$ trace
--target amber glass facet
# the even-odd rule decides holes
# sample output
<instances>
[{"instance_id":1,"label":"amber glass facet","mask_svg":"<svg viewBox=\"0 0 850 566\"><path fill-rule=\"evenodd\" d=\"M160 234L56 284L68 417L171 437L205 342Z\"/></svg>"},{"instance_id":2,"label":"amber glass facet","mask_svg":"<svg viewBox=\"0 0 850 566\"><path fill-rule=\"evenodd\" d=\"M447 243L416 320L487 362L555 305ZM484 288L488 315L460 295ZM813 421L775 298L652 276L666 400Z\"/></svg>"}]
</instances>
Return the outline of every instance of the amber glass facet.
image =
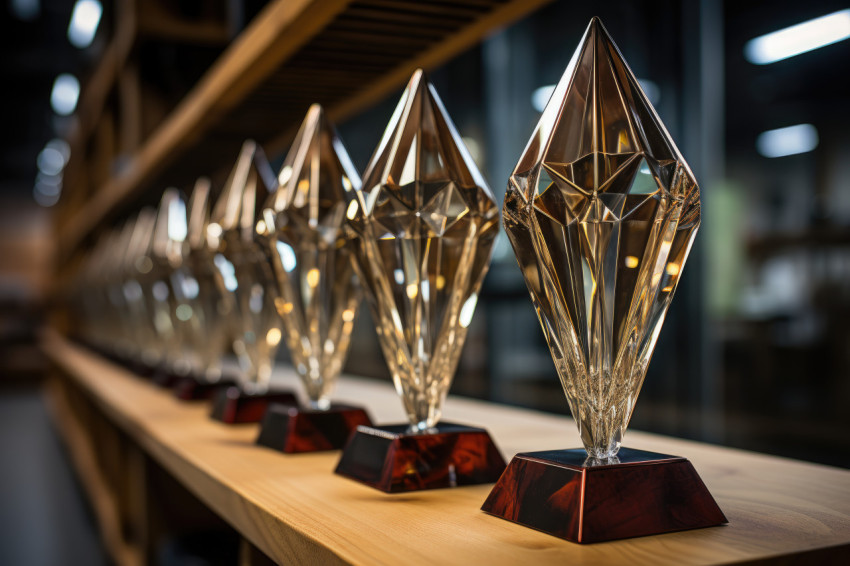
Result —
<instances>
[{"instance_id":1,"label":"amber glass facet","mask_svg":"<svg viewBox=\"0 0 850 566\"><path fill-rule=\"evenodd\" d=\"M346 213L358 242L357 269L366 287L381 345L414 432L432 429L440 419L442 403L449 388L477 300L477 294L489 264L493 243L498 231L498 209L483 178L468 153L434 90L420 69L411 79L376 151L365 171L361 191L352 191Z\"/></svg>"},{"instance_id":2,"label":"amber glass facet","mask_svg":"<svg viewBox=\"0 0 850 566\"><path fill-rule=\"evenodd\" d=\"M280 187L267 203L261 228L268 231L268 254L278 289L275 305L283 321L284 335L297 372L304 382L312 408L325 409L330 408L330 396L348 352L351 333L360 299L360 290L352 262L354 242L347 234L345 223L346 193L360 188L360 180L338 136L319 105L312 105L286 158L279 176Z\"/></svg>"},{"instance_id":3,"label":"amber glass facet","mask_svg":"<svg viewBox=\"0 0 850 566\"><path fill-rule=\"evenodd\" d=\"M588 455L605 459L616 454L629 421L663 322L700 221L699 189L690 170L618 50L598 19L593 20L546 108L509 182L503 213L505 226L529 290Z\"/></svg>"}]
</instances>

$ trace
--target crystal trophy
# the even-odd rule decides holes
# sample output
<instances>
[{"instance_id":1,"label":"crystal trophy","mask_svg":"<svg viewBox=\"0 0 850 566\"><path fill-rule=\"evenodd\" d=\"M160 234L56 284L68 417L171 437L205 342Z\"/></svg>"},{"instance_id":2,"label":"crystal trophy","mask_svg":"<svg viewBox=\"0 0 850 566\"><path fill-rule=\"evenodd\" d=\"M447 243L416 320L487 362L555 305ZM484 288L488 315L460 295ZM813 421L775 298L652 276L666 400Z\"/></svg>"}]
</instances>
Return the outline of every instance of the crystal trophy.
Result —
<instances>
[{"instance_id":1,"label":"crystal trophy","mask_svg":"<svg viewBox=\"0 0 850 566\"><path fill-rule=\"evenodd\" d=\"M356 426L372 424L363 408L331 404L331 395L348 353L351 334L361 295L352 260L354 242L346 233L346 192L360 189L360 180L337 133L320 106L314 104L310 108L281 169L278 189L270 198L264 210L264 220L257 225L268 233L268 258L279 290L275 303L283 322L283 334L295 368L305 387L309 402L308 407L274 405L267 411L257 443L285 452L309 452L342 448Z\"/></svg>"},{"instance_id":2,"label":"crystal trophy","mask_svg":"<svg viewBox=\"0 0 850 566\"><path fill-rule=\"evenodd\" d=\"M593 18L510 179L503 209L504 224L528 287L585 449L522 453L515 456L481 508L488 513L576 542L595 542L723 524L727 521L688 459L620 447L665 316L700 221L699 189L691 172L600 20Z\"/></svg>"},{"instance_id":3,"label":"crystal trophy","mask_svg":"<svg viewBox=\"0 0 850 566\"><path fill-rule=\"evenodd\" d=\"M293 404L297 401L291 392L276 390L270 386L275 354L282 337L281 320L275 309L276 287L265 252L264 236L257 236L256 227L261 218L261 206L277 188L277 180L262 150L255 142L248 140L243 144L237 161L212 212L207 234L210 244L215 250L212 261L216 269L216 281L229 304L227 312L233 347L242 369L238 385L222 387L214 394L212 417L225 423L260 422L270 402Z\"/></svg>"},{"instance_id":4,"label":"crystal trophy","mask_svg":"<svg viewBox=\"0 0 850 566\"><path fill-rule=\"evenodd\" d=\"M158 340L153 321L153 300L148 283L153 266L150 256L150 251L156 219L156 211L150 207L144 207L135 218L123 260L117 259L119 276L123 282L121 289L125 308L132 323L129 329L131 339L138 345L138 363L134 368L137 373L149 377L153 376L163 359L161 345Z\"/></svg>"},{"instance_id":5,"label":"crystal trophy","mask_svg":"<svg viewBox=\"0 0 850 566\"><path fill-rule=\"evenodd\" d=\"M440 422L442 406L455 371L498 231L498 209L482 177L451 122L437 94L420 69L409 82L363 178L361 191L349 191L349 203L345 212L357 246L356 264L378 331L379 340L409 421L402 425L359 427L348 443L335 472L384 491L395 492L494 482L504 469L505 462L486 430Z\"/></svg>"},{"instance_id":6,"label":"crystal trophy","mask_svg":"<svg viewBox=\"0 0 850 566\"><path fill-rule=\"evenodd\" d=\"M196 181L189 201L186 215L185 238L176 251L179 255L179 262L172 274L172 285L178 303L174 311L175 323L181 327L185 336L186 352L192 367L192 375L177 382L174 386L176 396L183 400L209 399L221 385L229 385L233 381L222 378L222 358L229 347L230 330L227 324L227 309L231 307L225 300L216 282L213 256L207 238L210 215L209 206L211 190L210 179L202 177Z\"/></svg>"},{"instance_id":7,"label":"crystal trophy","mask_svg":"<svg viewBox=\"0 0 850 566\"><path fill-rule=\"evenodd\" d=\"M164 359L154 376L154 381L164 387L171 387L178 381L189 377L191 366L184 352L185 337L181 322L175 314L179 305L172 282L172 274L179 266L181 259L181 247L185 237L186 218L185 201L176 189L169 189L164 192L159 204L148 256L150 263L150 270L147 275L145 287L153 325Z\"/></svg>"}]
</instances>

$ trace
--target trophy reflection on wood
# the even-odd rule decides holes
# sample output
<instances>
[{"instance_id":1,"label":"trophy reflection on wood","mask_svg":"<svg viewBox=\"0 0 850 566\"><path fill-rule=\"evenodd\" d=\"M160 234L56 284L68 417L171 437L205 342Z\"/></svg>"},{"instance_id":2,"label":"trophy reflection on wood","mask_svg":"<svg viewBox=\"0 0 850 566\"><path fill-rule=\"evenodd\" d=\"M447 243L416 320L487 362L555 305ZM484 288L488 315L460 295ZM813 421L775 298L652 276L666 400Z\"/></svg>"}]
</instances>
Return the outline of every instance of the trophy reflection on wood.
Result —
<instances>
[{"instance_id":1,"label":"trophy reflection on wood","mask_svg":"<svg viewBox=\"0 0 850 566\"><path fill-rule=\"evenodd\" d=\"M319 105L312 105L281 168L278 190L269 199L257 229L267 231L267 253L277 286L276 308L283 321L284 337L297 373L305 386L310 407L273 405L266 414L257 443L289 453L341 449L356 426L372 424L363 408L331 403L331 395L348 353L351 334L361 295L352 260L354 242L347 234L345 214L347 203L346 193L359 189L360 180L340 139Z\"/></svg>"},{"instance_id":2,"label":"trophy reflection on wood","mask_svg":"<svg viewBox=\"0 0 850 566\"><path fill-rule=\"evenodd\" d=\"M494 482L504 468L504 462L486 430L440 422L442 406L456 368L498 230L498 209L484 181L453 126L436 93L421 70L414 74L366 171L361 191L352 191L346 213L357 244L356 263L376 324L380 343L410 424L358 428L345 448L336 472L381 490L394 492Z\"/></svg>"},{"instance_id":3,"label":"trophy reflection on wood","mask_svg":"<svg viewBox=\"0 0 850 566\"><path fill-rule=\"evenodd\" d=\"M483 511L576 542L594 542L717 525L727 521L691 464L683 458L620 447L662 325L700 221L699 189L691 172L600 20L594 18L545 110L538 125L510 179L503 212L505 227L520 265L585 448L517 454L485 502Z\"/></svg>"}]
</instances>

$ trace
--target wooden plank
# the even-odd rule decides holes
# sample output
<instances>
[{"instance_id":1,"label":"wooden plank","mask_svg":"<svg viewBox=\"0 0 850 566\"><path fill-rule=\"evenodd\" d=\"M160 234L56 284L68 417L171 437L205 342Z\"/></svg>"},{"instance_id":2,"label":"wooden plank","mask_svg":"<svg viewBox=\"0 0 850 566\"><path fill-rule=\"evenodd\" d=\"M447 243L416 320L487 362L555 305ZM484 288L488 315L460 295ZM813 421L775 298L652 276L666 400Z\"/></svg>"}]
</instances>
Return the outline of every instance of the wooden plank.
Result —
<instances>
[{"instance_id":1,"label":"wooden plank","mask_svg":"<svg viewBox=\"0 0 850 566\"><path fill-rule=\"evenodd\" d=\"M423 564L586 564L621 563L663 565L724 563L789 558L845 563L850 557L850 471L632 431L627 436L627 446L689 457L730 521L728 526L585 546L573 544L484 514L479 509L490 489L490 485L389 496L332 474L339 453L288 456L254 446L257 425L228 426L209 420L207 404L182 403L147 382L50 332L43 338L44 351L80 385L105 414L130 435L145 451L260 550L280 563ZM576 428L570 419L449 396L445 409L445 419L486 426L507 458L515 452L580 446ZM377 422L402 422L402 406L390 384L346 377L339 382L337 400L365 403ZM274 379L297 388L293 371L281 367Z\"/></svg>"},{"instance_id":2,"label":"wooden plank","mask_svg":"<svg viewBox=\"0 0 850 566\"><path fill-rule=\"evenodd\" d=\"M100 187L93 199L70 220L59 243L59 255L66 258L95 226L121 203L126 201L142 188L142 184L160 171L186 147L194 143L202 136L206 126L239 101L296 49L317 32L332 18L347 5L350 0L276 0L268 5L247 29L243 32L147 141L124 172Z\"/></svg>"}]
</instances>

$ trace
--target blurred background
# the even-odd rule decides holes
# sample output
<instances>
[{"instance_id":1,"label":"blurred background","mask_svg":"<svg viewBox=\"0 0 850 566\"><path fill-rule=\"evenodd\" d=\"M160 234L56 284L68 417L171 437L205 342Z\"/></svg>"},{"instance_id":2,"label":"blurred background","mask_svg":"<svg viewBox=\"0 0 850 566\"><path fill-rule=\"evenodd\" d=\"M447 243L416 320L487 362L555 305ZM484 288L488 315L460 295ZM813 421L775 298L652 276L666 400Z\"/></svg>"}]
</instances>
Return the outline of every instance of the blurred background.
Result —
<instances>
[{"instance_id":1,"label":"blurred background","mask_svg":"<svg viewBox=\"0 0 850 566\"><path fill-rule=\"evenodd\" d=\"M850 77L850 10L841 1L600 0L593 3L556 0L486 36L429 71L434 85L499 201L503 198L508 177L592 16L601 17L701 184L704 220L658 344L630 427L850 468L850 323ZM327 73L338 73L350 87L370 80L369 69L383 59L410 57L391 46L371 60L348 61L346 43L306 47L287 60L286 68L196 134L130 191L121 185L173 112L266 5L262 0L181 1L5 0L0 28L3 104L0 164L0 462L2 485L31 474L5 456L20 442L56 443L34 390L47 365L36 345L38 328L51 321L62 326L61 283L75 267L74 250L89 247L99 230L116 224L141 205L155 203L167 185L188 189L199 174L211 175L219 188L245 137L256 137L279 166L297 124L314 98L338 109L338 128L357 167L363 171L399 97L402 82L376 90L353 113L341 103L354 92L327 82ZM523 280L506 238L500 239L451 392L556 413L569 412ZM439 2L417 3L354 2L359 11L333 24L356 43L357 33L382 34L382 10L410 10L409 42L443 34L446 22L418 18ZM346 371L387 380L387 371L366 309L362 309ZM68 232L80 211L102 207L101 186L125 194L94 227ZM32 467L41 470L63 460L57 445ZM118 58L122 64L109 75L102 62ZM64 235L83 233L70 245ZM68 536L78 544L87 544L84 536Z\"/></svg>"}]
</instances>

